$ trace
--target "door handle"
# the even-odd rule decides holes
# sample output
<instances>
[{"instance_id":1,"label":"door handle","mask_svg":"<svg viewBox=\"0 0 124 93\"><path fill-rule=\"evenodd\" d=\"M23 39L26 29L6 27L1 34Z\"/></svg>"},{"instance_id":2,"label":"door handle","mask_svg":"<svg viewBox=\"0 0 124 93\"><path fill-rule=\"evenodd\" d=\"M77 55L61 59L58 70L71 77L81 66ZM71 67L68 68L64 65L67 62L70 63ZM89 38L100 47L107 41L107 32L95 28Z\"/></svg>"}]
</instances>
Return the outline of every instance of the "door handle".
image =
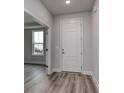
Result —
<instances>
[{"instance_id":1,"label":"door handle","mask_svg":"<svg viewBox=\"0 0 124 93\"><path fill-rule=\"evenodd\" d=\"M64 54L64 52L61 53Z\"/></svg>"}]
</instances>

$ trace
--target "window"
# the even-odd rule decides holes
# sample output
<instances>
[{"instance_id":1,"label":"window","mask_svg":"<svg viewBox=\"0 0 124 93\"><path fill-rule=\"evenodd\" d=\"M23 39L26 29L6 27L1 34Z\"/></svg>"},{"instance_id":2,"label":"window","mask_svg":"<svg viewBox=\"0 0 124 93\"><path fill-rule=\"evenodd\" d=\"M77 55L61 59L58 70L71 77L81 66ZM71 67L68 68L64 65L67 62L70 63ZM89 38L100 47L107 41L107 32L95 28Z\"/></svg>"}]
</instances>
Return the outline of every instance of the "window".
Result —
<instances>
[{"instance_id":1,"label":"window","mask_svg":"<svg viewBox=\"0 0 124 93\"><path fill-rule=\"evenodd\" d=\"M38 55L36 56L44 55L44 32L42 31L33 31L32 34L32 55Z\"/></svg>"}]
</instances>

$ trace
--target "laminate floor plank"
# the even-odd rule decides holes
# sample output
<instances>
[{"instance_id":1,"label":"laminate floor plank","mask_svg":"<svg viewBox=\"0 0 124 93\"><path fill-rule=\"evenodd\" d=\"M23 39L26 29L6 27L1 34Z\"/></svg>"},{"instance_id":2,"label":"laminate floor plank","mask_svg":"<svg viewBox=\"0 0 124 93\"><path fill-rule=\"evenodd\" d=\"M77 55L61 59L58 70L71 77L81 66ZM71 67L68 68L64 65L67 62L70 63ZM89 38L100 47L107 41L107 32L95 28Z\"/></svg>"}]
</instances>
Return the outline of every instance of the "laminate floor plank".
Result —
<instances>
[{"instance_id":1,"label":"laminate floor plank","mask_svg":"<svg viewBox=\"0 0 124 93\"><path fill-rule=\"evenodd\" d=\"M36 65L30 65L26 64L25 66L24 64L24 93L99 93L98 90L98 89L95 85L91 76L87 75L83 75L79 73L62 72L58 73L53 73L52 75L48 76L46 72L46 68L44 66Z\"/></svg>"}]
</instances>

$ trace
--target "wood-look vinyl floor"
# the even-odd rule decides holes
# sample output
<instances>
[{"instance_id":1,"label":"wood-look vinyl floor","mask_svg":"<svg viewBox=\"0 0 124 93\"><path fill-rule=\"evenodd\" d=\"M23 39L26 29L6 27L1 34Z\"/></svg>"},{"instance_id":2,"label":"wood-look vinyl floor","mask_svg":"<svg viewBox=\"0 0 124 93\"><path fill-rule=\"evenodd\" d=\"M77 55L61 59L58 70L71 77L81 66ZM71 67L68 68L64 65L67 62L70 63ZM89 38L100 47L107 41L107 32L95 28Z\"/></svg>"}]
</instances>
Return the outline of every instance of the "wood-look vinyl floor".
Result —
<instances>
[{"instance_id":1,"label":"wood-look vinyl floor","mask_svg":"<svg viewBox=\"0 0 124 93\"><path fill-rule=\"evenodd\" d=\"M50 76L49 77L46 73L45 67L38 65L40 66L36 65L25 65L24 76L24 93L98 93L98 89L95 84L92 77L88 75L83 75L79 73L74 73L64 72L58 73L54 73Z\"/></svg>"}]
</instances>

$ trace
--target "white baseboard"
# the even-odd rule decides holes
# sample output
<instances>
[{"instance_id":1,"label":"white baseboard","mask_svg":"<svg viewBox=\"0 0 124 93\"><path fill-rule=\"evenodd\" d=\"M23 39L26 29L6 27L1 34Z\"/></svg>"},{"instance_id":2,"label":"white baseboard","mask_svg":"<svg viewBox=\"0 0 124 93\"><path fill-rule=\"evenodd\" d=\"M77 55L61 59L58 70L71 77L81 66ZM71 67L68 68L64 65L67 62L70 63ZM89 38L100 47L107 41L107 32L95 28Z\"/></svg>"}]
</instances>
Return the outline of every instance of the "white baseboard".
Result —
<instances>
[{"instance_id":1,"label":"white baseboard","mask_svg":"<svg viewBox=\"0 0 124 93\"><path fill-rule=\"evenodd\" d=\"M37 61L24 61L24 63L28 63L35 64L44 64L45 66L45 62Z\"/></svg>"},{"instance_id":2,"label":"white baseboard","mask_svg":"<svg viewBox=\"0 0 124 93\"><path fill-rule=\"evenodd\" d=\"M97 89L99 89L99 84L94 74L90 71L83 71L82 75L83 74L87 75L91 75L93 79L93 81L96 85Z\"/></svg>"},{"instance_id":3,"label":"white baseboard","mask_svg":"<svg viewBox=\"0 0 124 93\"><path fill-rule=\"evenodd\" d=\"M61 69L55 68L54 69L53 67L52 72L61 72Z\"/></svg>"},{"instance_id":4,"label":"white baseboard","mask_svg":"<svg viewBox=\"0 0 124 93\"><path fill-rule=\"evenodd\" d=\"M93 80L96 85L97 88L99 88L99 84L94 74L92 73Z\"/></svg>"},{"instance_id":5,"label":"white baseboard","mask_svg":"<svg viewBox=\"0 0 124 93\"><path fill-rule=\"evenodd\" d=\"M92 72L88 71L83 71L82 74L88 75L92 75Z\"/></svg>"}]
</instances>

